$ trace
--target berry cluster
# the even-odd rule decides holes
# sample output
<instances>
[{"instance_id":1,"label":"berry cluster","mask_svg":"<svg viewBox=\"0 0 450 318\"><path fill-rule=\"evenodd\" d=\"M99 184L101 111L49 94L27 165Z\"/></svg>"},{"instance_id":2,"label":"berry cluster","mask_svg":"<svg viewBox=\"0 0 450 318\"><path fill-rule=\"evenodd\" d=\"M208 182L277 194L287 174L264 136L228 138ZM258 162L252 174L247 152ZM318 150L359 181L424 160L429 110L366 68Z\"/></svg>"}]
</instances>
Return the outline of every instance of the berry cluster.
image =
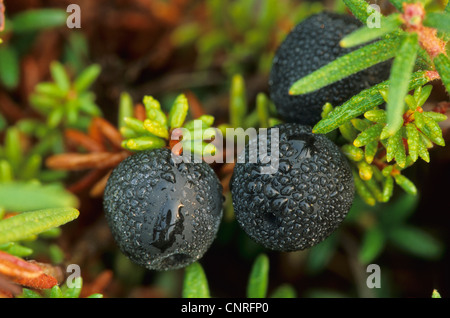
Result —
<instances>
[{"instance_id":1,"label":"berry cluster","mask_svg":"<svg viewBox=\"0 0 450 318\"><path fill-rule=\"evenodd\" d=\"M352 17L330 13L320 13L300 23L287 37L275 55L269 84L271 97L286 123L268 129L269 136L277 128L279 133L278 155L279 163L277 171L271 174L261 174L261 168L268 163L258 156L256 161L249 162L248 147L238 156L246 160L236 162L230 185L236 220L250 237L267 248L280 251L295 251L312 247L327 238L345 218L352 204L354 195L354 182L349 163L338 147L326 136L312 133L310 126L319 121L323 105L328 102L335 103L345 100L371 85L385 79L386 67L381 65L350 77L336 84L302 97L289 96L289 88L294 80L309 73L349 51L338 47L343 36L356 29L359 24ZM168 148L139 151L125 160L112 172L107 184L104 199L105 212L113 234L120 248L131 260L150 269L167 270L184 267L201 258L215 239L222 218L223 189L213 169L207 163L175 163Z\"/></svg>"}]
</instances>

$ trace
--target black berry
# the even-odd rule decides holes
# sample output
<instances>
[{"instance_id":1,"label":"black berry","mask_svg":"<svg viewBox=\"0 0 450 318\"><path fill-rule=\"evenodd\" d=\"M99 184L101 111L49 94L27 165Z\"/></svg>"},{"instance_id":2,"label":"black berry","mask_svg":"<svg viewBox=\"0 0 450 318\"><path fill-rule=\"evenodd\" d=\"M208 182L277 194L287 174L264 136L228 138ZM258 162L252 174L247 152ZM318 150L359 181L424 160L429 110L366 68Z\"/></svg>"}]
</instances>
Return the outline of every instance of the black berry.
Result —
<instances>
[{"instance_id":1,"label":"black berry","mask_svg":"<svg viewBox=\"0 0 450 318\"><path fill-rule=\"evenodd\" d=\"M272 174L261 174L261 168L271 163L262 164L258 154L257 163L250 163L248 153L249 149L248 145L239 156L241 162L245 158L245 163L236 164L231 181L231 189L234 209L237 221L246 233L254 240L269 249L281 251L292 251L301 250L314 246L328 237L339 225L344 219L352 204L354 196L354 187L352 175L349 165L337 146L323 135L312 134L310 127L290 123L277 126L268 130L269 136L274 128L279 128L279 165L277 171ZM268 137L268 150L272 138Z\"/></svg>"},{"instance_id":2,"label":"black berry","mask_svg":"<svg viewBox=\"0 0 450 318\"><path fill-rule=\"evenodd\" d=\"M216 236L222 216L222 206L223 200L222 187L212 168L205 163L173 163L171 151L166 148L140 152L127 158L116 167L109 178L104 194L104 208L107 220L113 235L122 252L134 262L149 269L156 270L168 270L182 268L200 259L209 248Z\"/></svg>"},{"instance_id":3,"label":"black berry","mask_svg":"<svg viewBox=\"0 0 450 318\"><path fill-rule=\"evenodd\" d=\"M269 80L269 86L270 96L282 118L287 122L294 122L306 125L315 125L321 118L322 106L328 102L334 106L338 106L361 91L389 78L390 62L380 63L318 90L304 95L289 95L289 89L296 81L338 58L357 48L345 49L338 44L342 38L361 26L360 22L352 16L326 12L322 12L306 19L300 23L290 32L277 50L274 58Z\"/></svg>"}]
</instances>

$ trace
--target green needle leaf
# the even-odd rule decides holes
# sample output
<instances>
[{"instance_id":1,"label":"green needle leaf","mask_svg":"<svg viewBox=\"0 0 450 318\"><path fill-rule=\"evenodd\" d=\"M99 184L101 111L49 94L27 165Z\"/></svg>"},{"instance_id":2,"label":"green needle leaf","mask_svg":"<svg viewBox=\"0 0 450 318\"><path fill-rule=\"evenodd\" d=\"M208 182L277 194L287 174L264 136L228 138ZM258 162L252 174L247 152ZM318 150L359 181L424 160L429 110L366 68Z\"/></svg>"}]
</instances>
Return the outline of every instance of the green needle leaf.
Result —
<instances>
[{"instance_id":1,"label":"green needle leaf","mask_svg":"<svg viewBox=\"0 0 450 318\"><path fill-rule=\"evenodd\" d=\"M23 291L21 297L26 298L42 298L42 296L37 292L33 290L25 288L23 288Z\"/></svg>"},{"instance_id":2,"label":"green needle leaf","mask_svg":"<svg viewBox=\"0 0 450 318\"><path fill-rule=\"evenodd\" d=\"M60 89L64 92L68 92L70 88L71 83L68 75L64 67L60 62L56 61L55 61L51 63L50 68L51 74L53 79Z\"/></svg>"},{"instance_id":3,"label":"green needle leaf","mask_svg":"<svg viewBox=\"0 0 450 318\"><path fill-rule=\"evenodd\" d=\"M350 121L348 121L346 122L340 126L339 125L339 130L342 136L348 141L352 143L357 136L358 135L358 131L354 128Z\"/></svg>"},{"instance_id":4,"label":"green needle leaf","mask_svg":"<svg viewBox=\"0 0 450 318\"><path fill-rule=\"evenodd\" d=\"M351 122L354 127L358 130L360 131L364 131L365 130L371 126L371 124L369 121L358 118L353 118L355 119L351 119Z\"/></svg>"},{"instance_id":5,"label":"green needle leaf","mask_svg":"<svg viewBox=\"0 0 450 318\"><path fill-rule=\"evenodd\" d=\"M373 10L370 9L369 4L369 3L363 0L344 0L344 2L347 7L354 15L354 16L364 24L366 23L366 22Z\"/></svg>"},{"instance_id":6,"label":"green needle leaf","mask_svg":"<svg viewBox=\"0 0 450 318\"><path fill-rule=\"evenodd\" d=\"M404 147L403 139L401 139L401 143L399 145L395 154L395 158L396 162L400 168L405 168L407 163L407 159L405 145Z\"/></svg>"},{"instance_id":7,"label":"green needle leaf","mask_svg":"<svg viewBox=\"0 0 450 318\"><path fill-rule=\"evenodd\" d=\"M411 111L415 111L417 108L417 103L415 98L411 95L407 94L405 97L405 101Z\"/></svg>"},{"instance_id":8,"label":"green needle leaf","mask_svg":"<svg viewBox=\"0 0 450 318\"><path fill-rule=\"evenodd\" d=\"M63 294L59 286L57 285L56 285L52 287L50 293L49 297L52 298L63 298Z\"/></svg>"},{"instance_id":9,"label":"green needle leaf","mask_svg":"<svg viewBox=\"0 0 450 318\"><path fill-rule=\"evenodd\" d=\"M427 136L422 133L422 131L419 131L419 133L421 140L421 144L427 149L433 148L433 143Z\"/></svg>"},{"instance_id":10,"label":"green needle leaf","mask_svg":"<svg viewBox=\"0 0 450 318\"><path fill-rule=\"evenodd\" d=\"M167 126L167 117L165 113L161 110L161 107L159 101L158 101L151 96L146 96L143 98L143 102L146 110L147 116L148 119L157 121L158 122L163 126Z\"/></svg>"},{"instance_id":11,"label":"green needle leaf","mask_svg":"<svg viewBox=\"0 0 450 318\"><path fill-rule=\"evenodd\" d=\"M348 35L343 38L340 42L341 47L348 48L363 44L371 41L381 37L389 33L396 31L400 25L404 24L401 18L400 19L400 14L392 14L387 17L381 17L380 22L380 27L370 27L366 25L360 28Z\"/></svg>"},{"instance_id":12,"label":"green needle leaf","mask_svg":"<svg viewBox=\"0 0 450 318\"><path fill-rule=\"evenodd\" d=\"M445 142L442 136L442 131L438 123L429 117L425 115L423 116L424 124L424 125L421 130L431 141L440 146L445 146Z\"/></svg>"},{"instance_id":13,"label":"green needle leaf","mask_svg":"<svg viewBox=\"0 0 450 318\"><path fill-rule=\"evenodd\" d=\"M354 161L359 161L363 159L364 158L364 154L363 150L352 145L346 144L341 147L342 152L350 159Z\"/></svg>"},{"instance_id":14,"label":"green needle leaf","mask_svg":"<svg viewBox=\"0 0 450 318\"><path fill-rule=\"evenodd\" d=\"M9 162L5 160L0 160L0 183L4 183L9 182L13 180L13 171L11 166Z\"/></svg>"},{"instance_id":15,"label":"green needle leaf","mask_svg":"<svg viewBox=\"0 0 450 318\"><path fill-rule=\"evenodd\" d=\"M335 108L331 105L332 104L327 102L322 108L321 118L325 118L329 115L328 114Z\"/></svg>"},{"instance_id":16,"label":"green needle leaf","mask_svg":"<svg viewBox=\"0 0 450 318\"><path fill-rule=\"evenodd\" d=\"M403 147L404 152L404 148L402 136L402 131L398 130L393 136L389 137L388 141L388 145L386 149L386 160L389 162L393 160L396 157L397 153L401 152L401 148Z\"/></svg>"},{"instance_id":17,"label":"green needle leaf","mask_svg":"<svg viewBox=\"0 0 450 318\"><path fill-rule=\"evenodd\" d=\"M25 32L36 31L66 25L67 15L66 11L59 9L40 9L38 10L29 10L22 13L16 14L11 21L13 31L18 33Z\"/></svg>"},{"instance_id":18,"label":"green needle leaf","mask_svg":"<svg viewBox=\"0 0 450 318\"><path fill-rule=\"evenodd\" d=\"M361 147L366 145L374 141L376 141L380 139L380 134L383 129L385 125L383 124L374 124L359 134L355 140L354 139L353 145L357 147Z\"/></svg>"},{"instance_id":19,"label":"green needle leaf","mask_svg":"<svg viewBox=\"0 0 450 318\"><path fill-rule=\"evenodd\" d=\"M261 253L257 258L253 264L248 283L247 288L247 298L265 298L266 296L268 284L269 262L267 255Z\"/></svg>"},{"instance_id":20,"label":"green needle leaf","mask_svg":"<svg viewBox=\"0 0 450 318\"><path fill-rule=\"evenodd\" d=\"M355 187L356 191L361 198L364 202L371 206L373 206L376 204L376 200L372 193L371 192L367 187L365 183L360 177L358 173L353 170L352 170Z\"/></svg>"},{"instance_id":21,"label":"green needle leaf","mask_svg":"<svg viewBox=\"0 0 450 318\"><path fill-rule=\"evenodd\" d=\"M360 251L358 257L360 261L364 264L369 264L379 256L385 245L386 240L383 231L379 227L375 226L366 231L361 244Z\"/></svg>"},{"instance_id":22,"label":"green needle leaf","mask_svg":"<svg viewBox=\"0 0 450 318\"><path fill-rule=\"evenodd\" d=\"M210 293L207 279L204 271L201 265L197 262L196 262L186 267L185 271L185 275L183 283L182 298L210 298Z\"/></svg>"},{"instance_id":23,"label":"green needle leaf","mask_svg":"<svg viewBox=\"0 0 450 318\"><path fill-rule=\"evenodd\" d=\"M381 202L388 202L391 197L392 197L394 185L394 180L390 175L385 177L385 181L383 187L382 198Z\"/></svg>"},{"instance_id":24,"label":"green needle leaf","mask_svg":"<svg viewBox=\"0 0 450 318\"><path fill-rule=\"evenodd\" d=\"M214 116L208 115L202 115L195 120L201 120L206 126L207 127L211 127L214 123L215 119Z\"/></svg>"},{"instance_id":25,"label":"green needle leaf","mask_svg":"<svg viewBox=\"0 0 450 318\"><path fill-rule=\"evenodd\" d=\"M123 141L122 143L122 147L128 150L133 151L140 151L153 149L165 147L166 143L163 139L153 136L141 136L143 137L131 138Z\"/></svg>"},{"instance_id":26,"label":"green needle leaf","mask_svg":"<svg viewBox=\"0 0 450 318\"><path fill-rule=\"evenodd\" d=\"M429 163L430 161L430 156L428 151L425 145L421 142L419 144L419 155L425 162Z\"/></svg>"},{"instance_id":27,"label":"green needle leaf","mask_svg":"<svg viewBox=\"0 0 450 318\"><path fill-rule=\"evenodd\" d=\"M3 85L8 89L12 89L16 88L19 82L20 78L20 63L18 54L14 48L7 46L2 45L0 48L0 80Z\"/></svg>"},{"instance_id":28,"label":"green needle leaf","mask_svg":"<svg viewBox=\"0 0 450 318\"><path fill-rule=\"evenodd\" d=\"M46 114L53 109L59 106L60 102L58 99L49 95L44 95L32 94L30 97L30 102L33 107L37 110L43 114Z\"/></svg>"},{"instance_id":29,"label":"green needle leaf","mask_svg":"<svg viewBox=\"0 0 450 318\"><path fill-rule=\"evenodd\" d=\"M257 112L259 121L259 127L262 128L268 128L269 126L269 122L268 124L269 118L269 104L270 102L267 96L263 93L259 93L257 96L256 103Z\"/></svg>"},{"instance_id":30,"label":"green needle leaf","mask_svg":"<svg viewBox=\"0 0 450 318\"><path fill-rule=\"evenodd\" d=\"M418 194L417 193L417 189L413 182L403 175L399 174L395 174L394 176L395 182L409 194L414 195Z\"/></svg>"},{"instance_id":31,"label":"green needle leaf","mask_svg":"<svg viewBox=\"0 0 450 318\"><path fill-rule=\"evenodd\" d=\"M377 110L370 110L364 113L364 117L369 120L373 122L380 123L386 123L386 113L385 111L380 109L375 109Z\"/></svg>"},{"instance_id":32,"label":"green needle leaf","mask_svg":"<svg viewBox=\"0 0 450 318\"><path fill-rule=\"evenodd\" d=\"M181 140L183 151L184 151L197 154L199 155L206 156L214 155L215 154L217 150L214 144L203 142L205 141L199 140L183 140L182 142Z\"/></svg>"},{"instance_id":33,"label":"green needle leaf","mask_svg":"<svg viewBox=\"0 0 450 318\"><path fill-rule=\"evenodd\" d=\"M389 232L389 237L394 244L401 249L410 253L417 256L422 257L426 259L436 259L440 257L444 251L444 247L442 243L432 236L426 232L418 228L410 226L404 226L400 227L394 227L390 233Z\"/></svg>"},{"instance_id":34,"label":"green needle leaf","mask_svg":"<svg viewBox=\"0 0 450 318\"><path fill-rule=\"evenodd\" d=\"M134 131L138 136L148 134L148 132L145 128L144 126L144 122L133 117L125 117L124 116L123 121L126 127Z\"/></svg>"},{"instance_id":35,"label":"green needle leaf","mask_svg":"<svg viewBox=\"0 0 450 318\"><path fill-rule=\"evenodd\" d=\"M94 64L85 69L76 79L74 83L74 89L78 92L80 93L88 89L98 77L101 71L101 67L99 65L95 64Z\"/></svg>"},{"instance_id":36,"label":"green needle leaf","mask_svg":"<svg viewBox=\"0 0 450 318\"><path fill-rule=\"evenodd\" d=\"M385 81L359 93L340 106L335 108L328 116L320 121L314 126L313 131L315 133L325 134L339 127L351 119L359 116L379 105L384 102L383 98L380 92L389 86L389 81ZM414 89L427 83L431 80L424 71L414 72L411 78L409 86L409 90Z\"/></svg>"},{"instance_id":37,"label":"green needle leaf","mask_svg":"<svg viewBox=\"0 0 450 318\"><path fill-rule=\"evenodd\" d=\"M58 126L62 121L64 116L64 108L62 107L58 107L51 111L47 119L47 124L50 128L54 128Z\"/></svg>"},{"instance_id":38,"label":"green needle leaf","mask_svg":"<svg viewBox=\"0 0 450 318\"><path fill-rule=\"evenodd\" d=\"M66 298L79 298L82 288L83 282L82 277L77 277L72 281L73 286L69 288L67 284L63 285L61 289L63 297Z\"/></svg>"},{"instance_id":39,"label":"green needle leaf","mask_svg":"<svg viewBox=\"0 0 450 318\"><path fill-rule=\"evenodd\" d=\"M423 113L419 112L415 112L414 115L414 123L417 127L419 129L423 129L423 128L425 124L424 117Z\"/></svg>"},{"instance_id":40,"label":"green needle leaf","mask_svg":"<svg viewBox=\"0 0 450 318\"><path fill-rule=\"evenodd\" d=\"M345 55L340 57L319 69L295 82L290 89L289 94L293 95L297 95L309 93L342 79L369 67L387 60L395 56L399 45L400 38L396 37L392 39L385 39L365 46Z\"/></svg>"},{"instance_id":41,"label":"green needle leaf","mask_svg":"<svg viewBox=\"0 0 450 318\"><path fill-rule=\"evenodd\" d=\"M23 154L21 147L21 143L19 130L14 126L7 129L5 139L4 149L4 153L6 158L9 162L14 171L18 171L17 170L22 162Z\"/></svg>"},{"instance_id":42,"label":"green needle leaf","mask_svg":"<svg viewBox=\"0 0 450 318\"><path fill-rule=\"evenodd\" d=\"M120 96L119 108L118 123L118 127L120 128L125 127L126 123L125 122L125 118L129 117L133 117L133 112L134 114L133 107L133 101L129 93L126 92L122 92Z\"/></svg>"},{"instance_id":43,"label":"green needle leaf","mask_svg":"<svg viewBox=\"0 0 450 318\"><path fill-rule=\"evenodd\" d=\"M434 60L435 65L438 72L445 87L448 94L450 94L450 61L449 57L443 54L439 54Z\"/></svg>"},{"instance_id":44,"label":"green needle leaf","mask_svg":"<svg viewBox=\"0 0 450 318\"><path fill-rule=\"evenodd\" d=\"M361 161L357 163L357 166L359 171L359 175L362 180L367 181L372 179L373 173L373 169L371 165L370 165L365 161Z\"/></svg>"},{"instance_id":45,"label":"green needle leaf","mask_svg":"<svg viewBox=\"0 0 450 318\"><path fill-rule=\"evenodd\" d=\"M378 201L382 202L383 198L383 195L378 183L377 182L374 177L369 180L365 180L365 182L368 188L374 196Z\"/></svg>"},{"instance_id":46,"label":"green needle leaf","mask_svg":"<svg viewBox=\"0 0 450 318\"><path fill-rule=\"evenodd\" d=\"M27 247L22 246L18 244L13 243L9 242L11 243L2 244L0 247L0 251L1 250L12 255L19 257L25 257L30 256L33 252L33 250Z\"/></svg>"},{"instance_id":47,"label":"green needle leaf","mask_svg":"<svg viewBox=\"0 0 450 318\"><path fill-rule=\"evenodd\" d=\"M196 119L188 122L182 127L189 130L193 130L195 129L196 121L201 121L201 128L204 129L211 127L213 124L215 119L213 116L207 115L202 115Z\"/></svg>"},{"instance_id":48,"label":"green needle leaf","mask_svg":"<svg viewBox=\"0 0 450 318\"><path fill-rule=\"evenodd\" d=\"M416 101L416 107L422 107L426 101L429 97L431 93L433 86L431 85L428 85L421 87L421 89L416 89L414 93L414 97ZM417 90L417 95L416 93Z\"/></svg>"},{"instance_id":49,"label":"green needle leaf","mask_svg":"<svg viewBox=\"0 0 450 318\"><path fill-rule=\"evenodd\" d=\"M248 111L247 107L246 94L245 83L243 77L240 75L235 75L232 79L231 87L230 100L230 123L232 127L237 128L243 127L243 121Z\"/></svg>"},{"instance_id":50,"label":"green needle leaf","mask_svg":"<svg viewBox=\"0 0 450 318\"><path fill-rule=\"evenodd\" d=\"M170 129L174 129L177 128L182 127L183 124L187 115L189 108L188 104L188 100L184 94L180 94L176 99L169 113L169 117L168 118Z\"/></svg>"},{"instance_id":51,"label":"green needle leaf","mask_svg":"<svg viewBox=\"0 0 450 318\"><path fill-rule=\"evenodd\" d=\"M50 208L78 206L79 203L77 197L65 190L63 186L56 184L43 185L41 184L29 182L9 182L7 183L0 183L0 200L2 207L10 211L20 212L33 210Z\"/></svg>"},{"instance_id":52,"label":"green needle leaf","mask_svg":"<svg viewBox=\"0 0 450 318\"><path fill-rule=\"evenodd\" d=\"M46 209L29 212L25 212L0 221L0 244L18 241L64 224L77 218L79 214L79 210L72 208L58 208L54 209Z\"/></svg>"},{"instance_id":53,"label":"green needle leaf","mask_svg":"<svg viewBox=\"0 0 450 318\"><path fill-rule=\"evenodd\" d=\"M438 30L443 32L450 33L450 13L448 12L431 12L427 13L424 21L423 22L424 25Z\"/></svg>"},{"instance_id":54,"label":"green needle leaf","mask_svg":"<svg viewBox=\"0 0 450 318\"><path fill-rule=\"evenodd\" d=\"M373 162L375 156L378 151L378 141L371 141L373 142L369 142L365 147L364 155L367 163L370 164Z\"/></svg>"},{"instance_id":55,"label":"green needle leaf","mask_svg":"<svg viewBox=\"0 0 450 318\"><path fill-rule=\"evenodd\" d=\"M447 120L448 117L445 115L441 113L430 111L426 112L424 112L423 115L437 122L439 122Z\"/></svg>"},{"instance_id":56,"label":"green needle leaf","mask_svg":"<svg viewBox=\"0 0 450 318\"><path fill-rule=\"evenodd\" d=\"M34 154L30 156L29 157L22 168L19 172L20 178L23 180L29 180L38 177L38 174L41 167L42 161L42 156L38 154Z\"/></svg>"},{"instance_id":57,"label":"green needle leaf","mask_svg":"<svg viewBox=\"0 0 450 318\"><path fill-rule=\"evenodd\" d=\"M406 124L406 132L408 147L409 154L413 161L414 162L418 159L420 144L419 146L420 141L420 137L419 133L417 129L414 125L410 124Z\"/></svg>"},{"instance_id":58,"label":"green needle leaf","mask_svg":"<svg viewBox=\"0 0 450 318\"><path fill-rule=\"evenodd\" d=\"M331 235L325 240L315 246L309 250L306 265L306 269L309 274L317 274L323 270L328 264L331 260L336 250L338 243L338 232Z\"/></svg>"},{"instance_id":59,"label":"green needle leaf","mask_svg":"<svg viewBox=\"0 0 450 318\"><path fill-rule=\"evenodd\" d=\"M151 134L165 139L169 139L169 133L167 129L159 123L159 122L148 119L146 119L143 124L145 129ZM183 121L184 123L184 118Z\"/></svg>"},{"instance_id":60,"label":"green needle leaf","mask_svg":"<svg viewBox=\"0 0 450 318\"><path fill-rule=\"evenodd\" d=\"M432 298L441 298L441 296L439 292L435 289L434 289L432 293Z\"/></svg>"},{"instance_id":61,"label":"green needle leaf","mask_svg":"<svg viewBox=\"0 0 450 318\"><path fill-rule=\"evenodd\" d=\"M387 117L387 125L384 133L386 137L394 135L400 128L403 123L403 117L405 101L404 100L409 88L409 82L416 58L418 49L418 37L416 33L407 33L403 38L402 42L392 66L391 72L387 106L386 105Z\"/></svg>"},{"instance_id":62,"label":"green needle leaf","mask_svg":"<svg viewBox=\"0 0 450 318\"><path fill-rule=\"evenodd\" d=\"M297 297L297 293L293 287L290 285L284 284L282 285L281 285L277 288L273 292L270 297L273 298L295 298Z\"/></svg>"}]
</instances>

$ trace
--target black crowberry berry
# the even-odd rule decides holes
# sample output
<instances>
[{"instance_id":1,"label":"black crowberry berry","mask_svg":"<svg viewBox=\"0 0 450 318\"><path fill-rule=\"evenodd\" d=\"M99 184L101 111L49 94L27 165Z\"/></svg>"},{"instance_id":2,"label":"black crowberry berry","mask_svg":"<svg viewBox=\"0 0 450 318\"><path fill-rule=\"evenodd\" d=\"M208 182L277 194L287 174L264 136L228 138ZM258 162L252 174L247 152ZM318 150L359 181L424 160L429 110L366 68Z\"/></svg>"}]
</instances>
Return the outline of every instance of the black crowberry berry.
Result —
<instances>
[{"instance_id":1,"label":"black crowberry berry","mask_svg":"<svg viewBox=\"0 0 450 318\"><path fill-rule=\"evenodd\" d=\"M276 52L273 62L269 80L269 88L270 96L282 118L287 122L293 122L308 125L315 125L321 118L322 106L328 102L334 106L338 106L361 91L389 78L390 62L380 63L318 90L304 95L289 95L289 89L296 81L338 58L357 48L343 48L338 44L342 38L361 26L360 22L352 16L326 12L322 12L306 19L300 23L289 33Z\"/></svg>"},{"instance_id":2,"label":"black crowberry berry","mask_svg":"<svg viewBox=\"0 0 450 318\"><path fill-rule=\"evenodd\" d=\"M114 238L123 253L136 263L149 269L158 270L168 270L182 268L200 259L208 249L215 238L222 216L223 197L221 184L212 168L205 163L174 163L169 149L164 148L136 153L123 161L114 169L108 181L104 194L104 210Z\"/></svg>"},{"instance_id":3,"label":"black crowberry berry","mask_svg":"<svg viewBox=\"0 0 450 318\"><path fill-rule=\"evenodd\" d=\"M291 123L276 126L268 130L267 149L271 149L271 136L274 128L279 128L279 165L275 173L269 174L261 174L261 168L271 163L262 163L258 154L256 163L249 162L249 145L239 155L230 184L234 209L237 221L243 229L253 240L269 249L287 252L306 249L319 243L328 237L339 225L344 219L352 204L354 196L354 187L352 175L349 164L336 145L323 135L312 134L310 127Z\"/></svg>"}]
</instances>

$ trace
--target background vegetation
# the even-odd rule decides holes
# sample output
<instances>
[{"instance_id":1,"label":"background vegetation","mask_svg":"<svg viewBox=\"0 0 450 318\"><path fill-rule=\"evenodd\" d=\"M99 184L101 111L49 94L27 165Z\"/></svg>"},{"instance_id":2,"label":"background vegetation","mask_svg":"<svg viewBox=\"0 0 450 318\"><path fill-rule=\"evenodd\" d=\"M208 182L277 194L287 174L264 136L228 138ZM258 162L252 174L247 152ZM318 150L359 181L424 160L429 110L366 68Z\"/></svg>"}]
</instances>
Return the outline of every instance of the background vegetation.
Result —
<instances>
[{"instance_id":1,"label":"background vegetation","mask_svg":"<svg viewBox=\"0 0 450 318\"><path fill-rule=\"evenodd\" d=\"M232 165L214 166L223 184L226 198L224 218L216 241L200 261L187 269L165 272L148 271L133 264L119 252L106 225L102 208L102 192L110 171L134 149L132 142L125 148L121 140L132 140L146 116L144 96L152 96L161 103L161 111L168 111L182 93L189 102L188 120L207 115L214 116L214 126L268 127L280 121L268 97L268 76L273 55L278 45L292 27L306 17L325 9L349 13L342 1L262 0L155 0L151 1L67 0L4 0L5 18L0 47L0 297L191 297L197 295L219 297L431 297L434 288L444 297L450 293L449 211L450 151L448 147L429 148L429 162L419 160L401 173L415 184L415 191L394 190L388 202L378 202L373 205L359 194L344 224L330 238L310 250L292 253L270 252L252 242L238 226L233 216L228 187ZM430 95L420 102L424 111L438 111L448 115L449 98L441 81L432 81ZM366 284L366 265L377 263L381 269L382 285L381 289L367 289ZM81 29L68 29L66 7L72 3L78 3L82 10ZM67 264L79 264L82 276L79 287L70 288L65 284ZM442 11L447 4L444 0L426 1L429 11ZM443 141L437 143L448 143L450 120L439 121ZM386 1L378 1L384 14L395 12L395 7ZM158 141L145 139L136 141L141 148ZM138 121L122 122L124 116L132 117ZM197 285L199 276L204 284Z\"/></svg>"}]
</instances>

